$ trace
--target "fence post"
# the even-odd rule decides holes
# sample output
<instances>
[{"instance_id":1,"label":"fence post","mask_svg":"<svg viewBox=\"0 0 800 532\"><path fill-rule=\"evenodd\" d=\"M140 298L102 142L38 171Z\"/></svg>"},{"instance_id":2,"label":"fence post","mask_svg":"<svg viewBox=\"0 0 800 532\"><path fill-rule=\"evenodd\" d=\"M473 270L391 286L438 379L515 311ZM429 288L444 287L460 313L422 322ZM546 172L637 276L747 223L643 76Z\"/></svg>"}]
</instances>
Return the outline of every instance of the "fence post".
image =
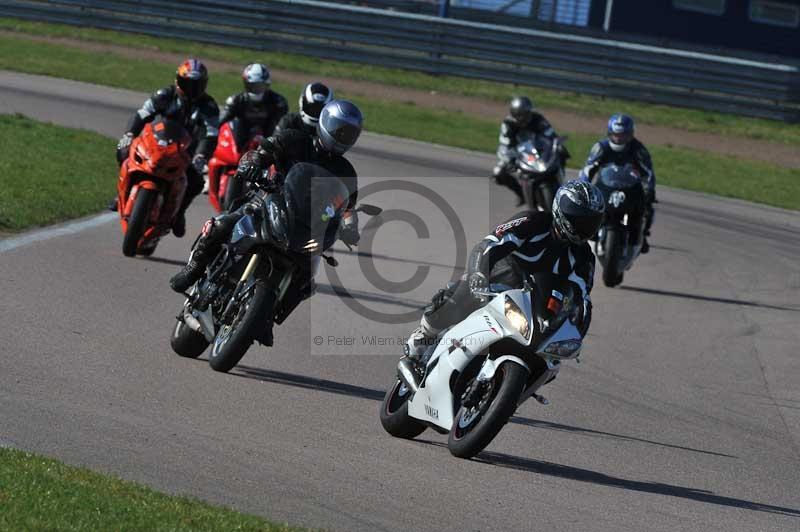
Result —
<instances>
[{"instance_id":1,"label":"fence post","mask_svg":"<svg viewBox=\"0 0 800 532\"><path fill-rule=\"evenodd\" d=\"M449 18L449 14L450 0L440 0L439 9L439 14L438 12L439 17L445 18Z\"/></svg>"}]
</instances>

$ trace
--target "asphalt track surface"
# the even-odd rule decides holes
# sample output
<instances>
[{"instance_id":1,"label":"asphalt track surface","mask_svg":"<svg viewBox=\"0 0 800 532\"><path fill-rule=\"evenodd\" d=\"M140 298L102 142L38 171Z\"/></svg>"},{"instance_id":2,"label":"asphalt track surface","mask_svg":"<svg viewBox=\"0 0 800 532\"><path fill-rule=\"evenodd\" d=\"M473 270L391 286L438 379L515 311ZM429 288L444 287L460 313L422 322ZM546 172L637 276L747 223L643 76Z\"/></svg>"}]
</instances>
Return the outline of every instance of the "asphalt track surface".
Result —
<instances>
[{"instance_id":1,"label":"asphalt track surface","mask_svg":"<svg viewBox=\"0 0 800 532\"><path fill-rule=\"evenodd\" d=\"M31 242L0 253L0 324L3 348L0 360L0 441L141 482L172 493L187 494L291 523L340 530L433 530L800 531L800 263L800 224L795 213L662 188L651 253L639 260L618 289L594 288L595 316L580 365L569 364L544 391L553 404L525 403L485 453L470 462L450 457L443 436L428 431L415 441L392 440L380 427L376 410L385 389L391 382L398 346L370 346L408 333L411 323L387 324L356 313L332 289L328 270L319 274L320 292L277 329L274 348L253 348L230 375L212 372L203 359L193 361L173 356L167 340L182 299L169 291L166 281L186 255L192 238L165 237L152 260L123 258L119 225L111 219L79 232ZM398 292L395 284L367 281L356 255L339 252L338 284L350 290L351 299L384 313L414 312L451 275L458 245L441 212L413 189L378 192L367 200L392 211L413 211L426 222L420 239L407 222L391 221L364 230L375 269L390 282L409 279L421 265L426 276L417 288ZM434 189L457 211L470 246L513 209L508 192L486 185L490 156L366 134L351 158L367 184L398 177ZM143 94L0 72L0 109L117 136ZM202 196L189 211L190 236L211 213Z\"/></svg>"}]
</instances>

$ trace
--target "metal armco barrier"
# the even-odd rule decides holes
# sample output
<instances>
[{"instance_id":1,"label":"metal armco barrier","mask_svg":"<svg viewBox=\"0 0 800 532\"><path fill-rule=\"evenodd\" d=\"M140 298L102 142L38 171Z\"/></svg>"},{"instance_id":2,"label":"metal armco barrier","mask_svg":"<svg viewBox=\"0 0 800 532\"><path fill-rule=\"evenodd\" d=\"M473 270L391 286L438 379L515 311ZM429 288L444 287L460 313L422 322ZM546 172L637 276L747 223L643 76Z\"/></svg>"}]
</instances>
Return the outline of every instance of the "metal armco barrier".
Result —
<instances>
[{"instance_id":1,"label":"metal armco barrier","mask_svg":"<svg viewBox=\"0 0 800 532\"><path fill-rule=\"evenodd\" d=\"M544 31L530 30L326 2L298 0L255 1L251 0L135 0L0 0L0 12L3 16L87 26L257 49L300 53L320 57L420 71L432 74L475 78L661 104L681 106L796 122L800 121L800 69L796 64L754 60Z\"/></svg>"}]
</instances>

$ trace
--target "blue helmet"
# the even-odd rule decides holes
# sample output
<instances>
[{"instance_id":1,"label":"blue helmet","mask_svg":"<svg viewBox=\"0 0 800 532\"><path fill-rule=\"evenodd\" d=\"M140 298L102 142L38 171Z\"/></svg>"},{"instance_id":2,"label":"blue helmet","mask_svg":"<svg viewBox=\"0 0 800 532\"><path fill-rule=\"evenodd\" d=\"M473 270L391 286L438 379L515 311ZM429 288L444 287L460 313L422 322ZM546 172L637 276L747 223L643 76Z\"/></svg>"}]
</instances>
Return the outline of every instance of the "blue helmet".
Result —
<instances>
[{"instance_id":1,"label":"blue helmet","mask_svg":"<svg viewBox=\"0 0 800 532\"><path fill-rule=\"evenodd\" d=\"M332 100L322 108L317 128L319 142L325 150L333 154L342 155L355 144L362 130L363 118L361 113L357 106L347 100Z\"/></svg>"},{"instance_id":2,"label":"blue helmet","mask_svg":"<svg viewBox=\"0 0 800 532\"><path fill-rule=\"evenodd\" d=\"M623 114L614 114L609 119L607 127L607 132L610 146L612 150L619 152L624 150L627 145L634 137L634 121L630 116Z\"/></svg>"}]
</instances>

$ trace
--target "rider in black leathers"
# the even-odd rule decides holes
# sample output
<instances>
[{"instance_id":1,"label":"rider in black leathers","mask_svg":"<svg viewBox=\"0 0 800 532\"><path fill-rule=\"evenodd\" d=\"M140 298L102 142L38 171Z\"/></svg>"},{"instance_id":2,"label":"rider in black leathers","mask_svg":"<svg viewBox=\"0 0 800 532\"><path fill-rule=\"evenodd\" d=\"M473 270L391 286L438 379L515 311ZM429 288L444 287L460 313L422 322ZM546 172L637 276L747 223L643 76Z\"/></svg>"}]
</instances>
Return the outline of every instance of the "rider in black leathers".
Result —
<instances>
[{"instance_id":1,"label":"rider in black leathers","mask_svg":"<svg viewBox=\"0 0 800 532\"><path fill-rule=\"evenodd\" d=\"M528 133L534 135L542 135L549 138L557 138L557 133L544 116L534 110L534 106L530 99L524 96L519 96L512 99L509 108L509 113L503 120L500 128L498 154L498 161L493 170L493 177L498 184L506 186L518 196L518 205L524 203L523 191L513 174L515 168L516 154L515 149L522 133ZM570 156L564 146L560 145L560 153L562 168Z\"/></svg>"},{"instance_id":2,"label":"rider in black leathers","mask_svg":"<svg viewBox=\"0 0 800 532\"><path fill-rule=\"evenodd\" d=\"M315 134L318 121L322 110L326 104L333 100L333 91L328 87L322 83L318 82L308 83L299 97L299 111L290 113L283 116L276 126L276 131L288 129L294 129L307 131L311 134Z\"/></svg>"},{"instance_id":3,"label":"rider in black leathers","mask_svg":"<svg viewBox=\"0 0 800 532\"><path fill-rule=\"evenodd\" d=\"M360 133L363 119L357 107L350 102L333 100L323 109L319 122L317 135L313 137L305 132L291 129L283 130L263 140L259 149L246 153L242 158L234 178L263 183L266 178L268 188L278 189L281 184L281 178L294 164L303 162L312 163L340 179L348 189L350 194L339 232L339 238L348 245L356 245L359 239L357 214L354 209L357 198L357 176L354 168L343 155L356 141ZM220 215L207 221L203 228L186 265L170 279L171 289L183 293L202 277L205 268L216 255L222 245L230 236L235 225L246 209L247 204L238 210ZM317 264L309 269L311 276L296 292L299 298L303 299L311 296L315 288L313 277ZM263 344L271 345L271 323L260 339ZM279 174L268 178L264 177L266 169L274 163Z\"/></svg>"},{"instance_id":4,"label":"rider in black leathers","mask_svg":"<svg viewBox=\"0 0 800 532\"><path fill-rule=\"evenodd\" d=\"M651 157L648 150L634 135L634 122L632 118L626 115L616 114L611 116L608 122L608 136L594 144L590 151L584 167L579 174L579 180L592 181L599 169L608 164L614 164L620 167L630 163L642 173L642 182L645 192L645 223L644 238L642 242L641 253L649 253L649 244L647 238L654 220L654 209L653 205L656 201L656 180Z\"/></svg>"},{"instance_id":5,"label":"rider in black leathers","mask_svg":"<svg viewBox=\"0 0 800 532\"><path fill-rule=\"evenodd\" d=\"M580 181L570 181L559 189L555 196L552 212L524 211L500 225L474 248L468 261L468 272L461 281L450 284L435 295L423 315L419 329L412 334L408 358L413 368L418 364L419 358L442 329L461 321L485 302L473 293L488 290L489 284L501 284L511 287L521 287L525 278L532 273L547 272L557 273L579 286L584 310L578 327L584 336L591 322L591 303L590 294L593 284L595 257L586 241L597 232L601 224L605 207L602 193L591 184Z\"/></svg>"},{"instance_id":6,"label":"rider in black leathers","mask_svg":"<svg viewBox=\"0 0 800 532\"><path fill-rule=\"evenodd\" d=\"M236 143L240 148L257 132L266 137L272 134L278 122L288 111L288 104L285 98L278 93L271 90L271 77L266 65L255 63L246 66L242 73L245 91L229 96L220 116L220 125L235 119L233 132Z\"/></svg>"},{"instance_id":7,"label":"rider in black leathers","mask_svg":"<svg viewBox=\"0 0 800 532\"><path fill-rule=\"evenodd\" d=\"M117 158L120 165L128 156L128 150L134 137L140 134L146 123L153 121L158 116L167 116L179 119L193 136L194 140L189 149L193 163L187 168L187 186L183 200L172 227L173 234L180 239L185 233L185 212L191 202L202 190L204 182L202 177L204 166L216 147L219 130L219 110L213 98L205 92L208 80L208 72L203 63L195 59L189 59L179 66L176 73L176 83L155 92L131 118L128 124L127 131L120 140L117 146ZM116 199L109 208L116 211Z\"/></svg>"}]
</instances>

